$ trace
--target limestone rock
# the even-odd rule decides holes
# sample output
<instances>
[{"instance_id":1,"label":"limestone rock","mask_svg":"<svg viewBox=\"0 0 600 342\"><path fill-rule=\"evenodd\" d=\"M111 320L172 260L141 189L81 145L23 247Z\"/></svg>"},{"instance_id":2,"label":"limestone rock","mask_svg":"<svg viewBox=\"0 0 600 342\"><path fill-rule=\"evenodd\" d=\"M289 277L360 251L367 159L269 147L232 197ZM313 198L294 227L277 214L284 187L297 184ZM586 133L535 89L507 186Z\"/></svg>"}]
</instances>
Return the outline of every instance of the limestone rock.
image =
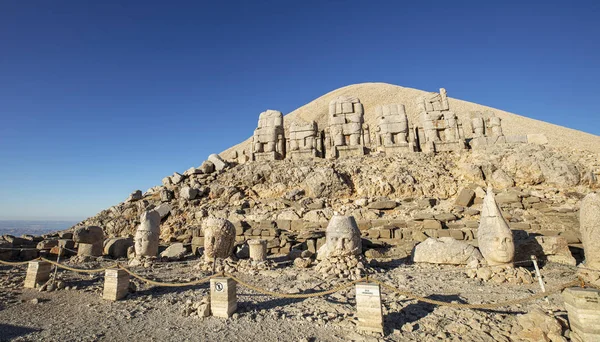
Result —
<instances>
[{"instance_id":1,"label":"limestone rock","mask_svg":"<svg viewBox=\"0 0 600 342\"><path fill-rule=\"evenodd\" d=\"M180 194L180 198L187 200L192 200L196 198L199 192L198 193L198 189L195 189L187 186L180 189L180 191L179 196Z\"/></svg>"},{"instance_id":2,"label":"limestone rock","mask_svg":"<svg viewBox=\"0 0 600 342\"><path fill-rule=\"evenodd\" d=\"M168 202L174 199L174 192L170 190L166 189L164 189L160 191L160 198L162 202Z\"/></svg>"},{"instance_id":3,"label":"limestone rock","mask_svg":"<svg viewBox=\"0 0 600 342\"><path fill-rule=\"evenodd\" d=\"M515 250L512 233L499 208L495 200L492 189L490 186L484 199L480 223L477 231L477 235L480 251L489 265L493 265L513 263Z\"/></svg>"},{"instance_id":4,"label":"limestone rock","mask_svg":"<svg viewBox=\"0 0 600 342\"><path fill-rule=\"evenodd\" d=\"M520 338L526 341L536 342L541 341L562 342L567 340L562 337L562 328L560 324L556 319L545 314L542 310L535 308L531 312L517 317L517 321L522 330L516 335Z\"/></svg>"},{"instance_id":5,"label":"limestone rock","mask_svg":"<svg viewBox=\"0 0 600 342\"><path fill-rule=\"evenodd\" d=\"M176 185L180 183L184 178L184 176L176 172L170 177L172 183Z\"/></svg>"},{"instance_id":6,"label":"limestone rock","mask_svg":"<svg viewBox=\"0 0 600 342\"><path fill-rule=\"evenodd\" d=\"M172 206L171 205L166 203L163 203L154 208L155 211L159 213L161 219L165 218L170 212L172 210Z\"/></svg>"},{"instance_id":7,"label":"limestone rock","mask_svg":"<svg viewBox=\"0 0 600 342\"><path fill-rule=\"evenodd\" d=\"M208 161L210 161L214 166L216 171L219 171L224 169L227 165L226 163L219 155L215 154L212 154L208 156Z\"/></svg>"},{"instance_id":8,"label":"limestone rock","mask_svg":"<svg viewBox=\"0 0 600 342\"><path fill-rule=\"evenodd\" d=\"M104 247L103 254L111 257L116 259L121 258L127 257L127 252L129 248L134 245L132 238L128 237L119 237L107 239L104 243Z\"/></svg>"},{"instance_id":9,"label":"limestone rock","mask_svg":"<svg viewBox=\"0 0 600 342\"><path fill-rule=\"evenodd\" d=\"M211 161L207 160L208 161L204 161L200 167L200 170L205 174L210 174L214 172L215 172L215 166Z\"/></svg>"},{"instance_id":10,"label":"limestone rock","mask_svg":"<svg viewBox=\"0 0 600 342\"><path fill-rule=\"evenodd\" d=\"M135 191L131 193L125 202L131 202L136 201L142 199L142 191L140 190L135 190Z\"/></svg>"},{"instance_id":11,"label":"limestone rock","mask_svg":"<svg viewBox=\"0 0 600 342\"><path fill-rule=\"evenodd\" d=\"M506 189L514 186L515 183L512 177L510 177L507 173L500 169L497 170L492 173L491 183L495 188L502 189Z\"/></svg>"},{"instance_id":12,"label":"limestone rock","mask_svg":"<svg viewBox=\"0 0 600 342\"><path fill-rule=\"evenodd\" d=\"M95 226L90 226L88 227L81 227L76 229L73 234L73 239L75 242L93 244L98 242L102 243L104 239L104 233L101 227Z\"/></svg>"},{"instance_id":13,"label":"limestone rock","mask_svg":"<svg viewBox=\"0 0 600 342\"><path fill-rule=\"evenodd\" d=\"M585 267L600 270L600 195L597 193L590 193L581 201L580 214L579 213L580 221L581 240L583 245L585 256Z\"/></svg>"},{"instance_id":14,"label":"limestone rock","mask_svg":"<svg viewBox=\"0 0 600 342\"><path fill-rule=\"evenodd\" d=\"M455 205L460 206L467 207L471 205L475 197L475 191L468 189L464 188L466 189L462 189L455 201Z\"/></svg>"},{"instance_id":15,"label":"limestone rock","mask_svg":"<svg viewBox=\"0 0 600 342\"><path fill-rule=\"evenodd\" d=\"M160 254L161 257L166 259L169 260L179 260L183 258L187 253L187 250L183 243L173 243L166 249L162 252Z\"/></svg>"},{"instance_id":16,"label":"limestone rock","mask_svg":"<svg viewBox=\"0 0 600 342\"><path fill-rule=\"evenodd\" d=\"M483 258L480 252L474 247L468 243L456 240L450 237L444 237L436 239L434 238L429 238L415 246L413 254L413 262L424 262L438 264L466 265L469 261L473 260L482 261Z\"/></svg>"},{"instance_id":17,"label":"limestone rock","mask_svg":"<svg viewBox=\"0 0 600 342\"><path fill-rule=\"evenodd\" d=\"M379 200L381 201L376 201L369 204L368 207L369 209L386 210L390 210L396 208L397 204L395 201L389 200Z\"/></svg>"}]
</instances>

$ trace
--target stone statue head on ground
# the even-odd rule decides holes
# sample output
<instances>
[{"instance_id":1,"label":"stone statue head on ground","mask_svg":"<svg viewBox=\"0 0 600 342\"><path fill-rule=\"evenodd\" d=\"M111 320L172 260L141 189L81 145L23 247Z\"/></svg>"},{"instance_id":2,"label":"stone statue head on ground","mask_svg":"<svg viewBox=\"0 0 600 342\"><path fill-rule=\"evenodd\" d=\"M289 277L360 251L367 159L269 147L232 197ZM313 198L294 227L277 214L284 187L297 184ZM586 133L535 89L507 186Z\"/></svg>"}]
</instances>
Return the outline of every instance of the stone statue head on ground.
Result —
<instances>
[{"instance_id":1,"label":"stone statue head on ground","mask_svg":"<svg viewBox=\"0 0 600 342\"><path fill-rule=\"evenodd\" d=\"M331 219L326 230L326 243L323 257L338 256L343 256L358 255L362 253L362 248L360 232L353 216L348 216L334 215Z\"/></svg>"},{"instance_id":2,"label":"stone statue head on ground","mask_svg":"<svg viewBox=\"0 0 600 342\"><path fill-rule=\"evenodd\" d=\"M134 245L136 258L144 256L151 257L157 257L158 252L160 233L160 215L156 210L143 211L140 219L140 223L134 237Z\"/></svg>"},{"instance_id":3,"label":"stone statue head on ground","mask_svg":"<svg viewBox=\"0 0 600 342\"><path fill-rule=\"evenodd\" d=\"M492 189L488 187L487 193L484 199L481 215L481 219L477 234L480 250L489 265L493 265L508 264L514 261L515 246L513 240L512 232L502 215L500 209L496 203Z\"/></svg>"},{"instance_id":4,"label":"stone statue head on ground","mask_svg":"<svg viewBox=\"0 0 600 342\"><path fill-rule=\"evenodd\" d=\"M209 217L204 222L204 257L205 261L211 261L217 258L225 259L232 255L235 239L235 228L231 222L223 218Z\"/></svg>"}]
</instances>

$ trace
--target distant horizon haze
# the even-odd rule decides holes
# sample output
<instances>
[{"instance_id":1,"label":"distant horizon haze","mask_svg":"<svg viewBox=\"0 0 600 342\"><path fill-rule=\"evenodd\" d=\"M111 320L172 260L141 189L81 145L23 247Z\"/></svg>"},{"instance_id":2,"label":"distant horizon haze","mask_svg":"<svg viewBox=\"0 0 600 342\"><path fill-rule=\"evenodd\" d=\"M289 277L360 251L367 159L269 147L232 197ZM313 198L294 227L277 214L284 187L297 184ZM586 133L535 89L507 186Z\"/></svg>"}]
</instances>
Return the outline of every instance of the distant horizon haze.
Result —
<instances>
[{"instance_id":1,"label":"distant horizon haze","mask_svg":"<svg viewBox=\"0 0 600 342\"><path fill-rule=\"evenodd\" d=\"M392 1L361 2L357 1L235 1L221 2L112 0L97 2L66 0L48 2L7 0L0 3L0 38L3 43L0 62L0 220L82 220L125 200L132 191L160 185L163 177L200 165L210 153L219 153L251 136L261 111L275 109L287 113L339 87L366 82L380 82L429 91L447 88L449 96L600 136L600 117L597 98L600 91L600 44L594 43L600 35L600 1L545 1L542 7L536 2L519 1L485 2L471 0L405 3Z\"/></svg>"}]
</instances>

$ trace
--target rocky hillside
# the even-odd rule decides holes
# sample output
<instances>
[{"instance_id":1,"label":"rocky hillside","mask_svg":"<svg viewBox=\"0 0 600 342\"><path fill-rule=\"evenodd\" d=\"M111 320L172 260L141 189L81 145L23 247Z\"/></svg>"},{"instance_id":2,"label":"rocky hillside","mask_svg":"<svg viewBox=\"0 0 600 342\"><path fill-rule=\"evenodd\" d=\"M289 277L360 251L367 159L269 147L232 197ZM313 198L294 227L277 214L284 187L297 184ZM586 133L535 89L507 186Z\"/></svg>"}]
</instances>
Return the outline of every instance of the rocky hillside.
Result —
<instances>
[{"instance_id":1,"label":"rocky hillside","mask_svg":"<svg viewBox=\"0 0 600 342\"><path fill-rule=\"evenodd\" d=\"M577 215L579 199L599 185L595 180L600 169L600 161L595 153L535 145L508 145L493 146L485 150L438 154L410 153L391 156L373 155L335 160L251 162L241 165L231 164L216 172L208 160L199 168L193 168L182 174L177 173L163 180L164 185L152 188L139 197L134 196L84 221L78 225L99 225L110 236L126 236L134 233L143 210L159 206L162 215L161 234L163 241L191 242L193 229L200 226L202 219L210 215L228 218L239 228L238 235L279 237L322 229L335 211L356 217L365 238L393 244L408 240L420 240L414 234L443 236L438 231L455 231L468 241L477 225L481 201L486 184L490 183L498 193L497 197L513 229L553 235L573 232L571 241L577 242L578 219ZM264 227L274 230L268 234Z\"/></svg>"}]
</instances>

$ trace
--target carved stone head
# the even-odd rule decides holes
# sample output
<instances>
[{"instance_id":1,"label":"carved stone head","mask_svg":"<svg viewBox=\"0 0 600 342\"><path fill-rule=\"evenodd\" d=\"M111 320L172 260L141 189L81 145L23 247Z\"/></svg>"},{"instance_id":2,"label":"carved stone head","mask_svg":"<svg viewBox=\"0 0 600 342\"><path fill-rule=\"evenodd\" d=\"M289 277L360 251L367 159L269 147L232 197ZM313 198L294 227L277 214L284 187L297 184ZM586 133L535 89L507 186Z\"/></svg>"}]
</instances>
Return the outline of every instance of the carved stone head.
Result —
<instances>
[{"instance_id":1,"label":"carved stone head","mask_svg":"<svg viewBox=\"0 0 600 342\"><path fill-rule=\"evenodd\" d=\"M204 222L203 228L204 232L204 255L205 261L211 261L217 258L225 259L232 255L236 232L232 223L226 219L213 217L209 217Z\"/></svg>"},{"instance_id":2,"label":"carved stone head","mask_svg":"<svg viewBox=\"0 0 600 342\"><path fill-rule=\"evenodd\" d=\"M152 210L143 212L140 218L140 225L139 225L134 238L134 247L136 256L144 256L153 257L157 256L158 252L160 233L160 214L154 210Z\"/></svg>"},{"instance_id":3,"label":"carved stone head","mask_svg":"<svg viewBox=\"0 0 600 342\"><path fill-rule=\"evenodd\" d=\"M360 232L353 216L348 216L334 215L331 219L326 230L326 256L342 256L359 255L362 251Z\"/></svg>"},{"instance_id":4,"label":"carved stone head","mask_svg":"<svg viewBox=\"0 0 600 342\"><path fill-rule=\"evenodd\" d=\"M483 202L483 206L481 214L481 219L477 234L480 250L489 265L495 265L511 263L514 261L515 248L512 233L508 225L502 215L500 209L495 201L493 192L490 186L488 190Z\"/></svg>"}]
</instances>

